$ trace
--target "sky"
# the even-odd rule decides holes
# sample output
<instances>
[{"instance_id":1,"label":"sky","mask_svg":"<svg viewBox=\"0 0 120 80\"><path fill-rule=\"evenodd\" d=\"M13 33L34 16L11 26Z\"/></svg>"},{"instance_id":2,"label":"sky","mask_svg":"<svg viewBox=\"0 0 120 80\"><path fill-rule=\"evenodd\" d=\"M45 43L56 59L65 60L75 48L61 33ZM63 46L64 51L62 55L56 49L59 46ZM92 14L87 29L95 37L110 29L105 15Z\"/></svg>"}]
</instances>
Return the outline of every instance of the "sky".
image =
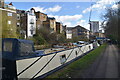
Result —
<instances>
[{"instance_id":1,"label":"sky","mask_svg":"<svg viewBox=\"0 0 120 80\"><path fill-rule=\"evenodd\" d=\"M13 5L17 8L15 9L25 10L29 10L34 7L35 11L39 11L44 13L48 15L48 17L54 17L57 19L55 20L64 24L62 25L67 25L67 27L74 27L78 25L80 25L86 28L87 29L89 29L89 20L90 11L92 8L91 18L90 20L93 21L100 21L100 24L102 20L101 16L106 13L105 12L106 10L104 9L108 7L117 8L117 7L114 3L118 0L98 0L95 2L89 2L91 1L87 2L88 1L82 2L56 2L52 1L54 2L43 2L39 1L33 2L26 1L28 2L20 2L22 1L17 2L13 2ZM6 0L6 3L8 3L11 1L7 2Z\"/></svg>"}]
</instances>

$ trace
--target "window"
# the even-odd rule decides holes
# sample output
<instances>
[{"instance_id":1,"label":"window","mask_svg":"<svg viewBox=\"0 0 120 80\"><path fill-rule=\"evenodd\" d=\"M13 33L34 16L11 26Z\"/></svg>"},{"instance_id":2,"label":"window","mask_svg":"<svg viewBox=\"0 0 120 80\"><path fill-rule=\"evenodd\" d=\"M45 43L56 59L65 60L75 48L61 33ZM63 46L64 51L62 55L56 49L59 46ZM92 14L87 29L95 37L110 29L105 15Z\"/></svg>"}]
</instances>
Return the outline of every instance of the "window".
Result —
<instances>
[{"instance_id":1,"label":"window","mask_svg":"<svg viewBox=\"0 0 120 80\"><path fill-rule=\"evenodd\" d=\"M79 52L75 51L76 56L79 54L77 53Z\"/></svg>"},{"instance_id":2,"label":"window","mask_svg":"<svg viewBox=\"0 0 120 80\"><path fill-rule=\"evenodd\" d=\"M30 24L34 24L34 19L31 19L30 22Z\"/></svg>"},{"instance_id":3,"label":"window","mask_svg":"<svg viewBox=\"0 0 120 80\"><path fill-rule=\"evenodd\" d=\"M12 52L12 45L13 47L12 42L8 41L5 41L4 43L4 47L3 51L8 52Z\"/></svg>"},{"instance_id":4,"label":"window","mask_svg":"<svg viewBox=\"0 0 120 80\"><path fill-rule=\"evenodd\" d=\"M32 54L33 54L33 49L32 44L24 43L20 43L20 56L26 56Z\"/></svg>"},{"instance_id":5,"label":"window","mask_svg":"<svg viewBox=\"0 0 120 80\"><path fill-rule=\"evenodd\" d=\"M33 30L31 30L31 35L33 35Z\"/></svg>"},{"instance_id":6,"label":"window","mask_svg":"<svg viewBox=\"0 0 120 80\"><path fill-rule=\"evenodd\" d=\"M12 13L8 13L8 16L12 16Z\"/></svg>"},{"instance_id":7,"label":"window","mask_svg":"<svg viewBox=\"0 0 120 80\"><path fill-rule=\"evenodd\" d=\"M64 64L66 60L66 55L65 54L60 56L60 60L61 64Z\"/></svg>"},{"instance_id":8,"label":"window","mask_svg":"<svg viewBox=\"0 0 120 80\"><path fill-rule=\"evenodd\" d=\"M8 24L11 24L11 21L8 21Z\"/></svg>"},{"instance_id":9,"label":"window","mask_svg":"<svg viewBox=\"0 0 120 80\"><path fill-rule=\"evenodd\" d=\"M17 20L20 20L20 16L21 15L17 14Z\"/></svg>"},{"instance_id":10,"label":"window","mask_svg":"<svg viewBox=\"0 0 120 80\"><path fill-rule=\"evenodd\" d=\"M20 27L20 23L17 23L17 27Z\"/></svg>"}]
</instances>

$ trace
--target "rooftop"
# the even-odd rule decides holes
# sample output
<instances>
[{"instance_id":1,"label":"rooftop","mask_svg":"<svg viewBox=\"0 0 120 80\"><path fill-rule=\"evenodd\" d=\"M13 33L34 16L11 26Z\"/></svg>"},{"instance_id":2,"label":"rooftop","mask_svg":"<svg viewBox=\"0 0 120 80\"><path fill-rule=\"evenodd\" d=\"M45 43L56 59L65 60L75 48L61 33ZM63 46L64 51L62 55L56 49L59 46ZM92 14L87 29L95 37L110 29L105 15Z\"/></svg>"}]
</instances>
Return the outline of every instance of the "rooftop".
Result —
<instances>
[{"instance_id":1,"label":"rooftop","mask_svg":"<svg viewBox=\"0 0 120 80\"><path fill-rule=\"evenodd\" d=\"M10 3L8 4L12 6L13 6L12 2Z\"/></svg>"}]
</instances>

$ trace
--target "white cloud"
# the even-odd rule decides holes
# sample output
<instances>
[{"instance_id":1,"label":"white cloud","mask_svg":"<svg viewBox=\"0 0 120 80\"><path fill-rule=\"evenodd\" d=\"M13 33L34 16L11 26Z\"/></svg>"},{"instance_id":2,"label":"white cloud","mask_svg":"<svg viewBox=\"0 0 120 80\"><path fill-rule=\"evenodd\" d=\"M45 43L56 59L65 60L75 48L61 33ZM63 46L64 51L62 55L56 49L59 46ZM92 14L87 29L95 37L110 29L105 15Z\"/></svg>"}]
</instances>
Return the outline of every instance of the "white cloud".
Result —
<instances>
[{"instance_id":1,"label":"white cloud","mask_svg":"<svg viewBox=\"0 0 120 80\"><path fill-rule=\"evenodd\" d=\"M76 23L79 25L83 24L83 23L87 20L81 20Z\"/></svg>"},{"instance_id":2,"label":"white cloud","mask_svg":"<svg viewBox=\"0 0 120 80\"><path fill-rule=\"evenodd\" d=\"M86 13L90 11L92 9L90 8L86 8L86 9L82 11L82 13Z\"/></svg>"},{"instance_id":3,"label":"white cloud","mask_svg":"<svg viewBox=\"0 0 120 80\"><path fill-rule=\"evenodd\" d=\"M81 20L77 22L77 25L80 25L85 28L89 30L90 28L90 26L86 20Z\"/></svg>"},{"instance_id":4,"label":"white cloud","mask_svg":"<svg viewBox=\"0 0 120 80\"><path fill-rule=\"evenodd\" d=\"M116 4L115 4L111 7L114 9L118 9L118 5Z\"/></svg>"},{"instance_id":5,"label":"white cloud","mask_svg":"<svg viewBox=\"0 0 120 80\"><path fill-rule=\"evenodd\" d=\"M82 18L82 15L77 15L69 16L71 15L67 15L65 16L61 16L57 19L60 21L65 21L63 22L70 21L76 21Z\"/></svg>"},{"instance_id":6,"label":"white cloud","mask_svg":"<svg viewBox=\"0 0 120 80\"><path fill-rule=\"evenodd\" d=\"M80 25L86 28L87 29L89 29L89 25L87 21L86 20L82 20L83 15L82 17L82 15L76 15L78 14L75 15L71 15L73 16L69 15L62 16L54 15L56 16L52 15L47 15L50 17L55 17L57 19L55 20L63 23L63 25L67 25L67 27L74 27L78 25Z\"/></svg>"},{"instance_id":7,"label":"white cloud","mask_svg":"<svg viewBox=\"0 0 120 80\"><path fill-rule=\"evenodd\" d=\"M52 8L48 8L47 11L50 12L56 12L60 11L62 7L58 5L57 5Z\"/></svg>"},{"instance_id":8,"label":"white cloud","mask_svg":"<svg viewBox=\"0 0 120 80\"><path fill-rule=\"evenodd\" d=\"M39 11L45 13L46 13L46 9L43 8L45 7L36 6L38 7L31 7L34 8L36 12Z\"/></svg>"},{"instance_id":9,"label":"white cloud","mask_svg":"<svg viewBox=\"0 0 120 80\"><path fill-rule=\"evenodd\" d=\"M53 6L55 7L46 8L38 6L36 7L31 7L35 9L35 11L39 11L45 13L55 12L59 12L60 11L62 7L58 5Z\"/></svg>"},{"instance_id":10,"label":"white cloud","mask_svg":"<svg viewBox=\"0 0 120 80\"><path fill-rule=\"evenodd\" d=\"M70 22L64 22L64 25L67 25L69 27L74 27L74 25Z\"/></svg>"},{"instance_id":11,"label":"white cloud","mask_svg":"<svg viewBox=\"0 0 120 80\"><path fill-rule=\"evenodd\" d=\"M96 10L100 11L99 10L105 9L107 5L110 5L116 2L116 0L99 0L101 1L97 1L96 4L92 5L91 7L87 8L84 10L83 9L83 13L87 13L88 12L92 9L92 11Z\"/></svg>"},{"instance_id":12,"label":"white cloud","mask_svg":"<svg viewBox=\"0 0 120 80\"><path fill-rule=\"evenodd\" d=\"M71 15L59 16L55 15L57 16L51 15L47 15L50 17L55 17L57 21L64 22L69 22L76 21L82 18L84 16L80 15Z\"/></svg>"},{"instance_id":13,"label":"white cloud","mask_svg":"<svg viewBox=\"0 0 120 80\"><path fill-rule=\"evenodd\" d=\"M80 8L80 6L76 6L76 8Z\"/></svg>"},{"instance_id":14,"label":"white cloud","mask_svg":"<svg viewBox=\"0 0 120 80\"><path fill-rule=\"evenodd\" d=\"M77 22L81 20L80 19L84 16L80 15L76 14L77 15L66 15L62 16L54 15L56 16L52 15L47 15L50 17L55 17L56 19L56 21L61 22L65 25L67 25L69 27L74 27L79 24L76 23L79 23ZM85 20L81 21L84 22L84 21Z\"/></svg>"}]
</instances>

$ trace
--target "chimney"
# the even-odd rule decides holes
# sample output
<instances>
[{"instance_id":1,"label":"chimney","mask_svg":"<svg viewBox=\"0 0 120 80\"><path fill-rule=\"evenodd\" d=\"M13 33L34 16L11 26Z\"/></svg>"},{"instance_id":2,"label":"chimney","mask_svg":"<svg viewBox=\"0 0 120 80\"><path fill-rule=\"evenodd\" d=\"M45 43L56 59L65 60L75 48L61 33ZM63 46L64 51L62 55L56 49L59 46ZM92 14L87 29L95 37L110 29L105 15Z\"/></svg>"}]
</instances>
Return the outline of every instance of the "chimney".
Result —
<instances>
[{"instance_id":1,"label":"chimney","mask_svg":"<svg viewBox=\"0 0 120 80\"><path fill-rule=\"evenodd\" d=\"M12 2L10 3L8 4L12 6L13 6Z\"/></svg>"}]
</instances>

